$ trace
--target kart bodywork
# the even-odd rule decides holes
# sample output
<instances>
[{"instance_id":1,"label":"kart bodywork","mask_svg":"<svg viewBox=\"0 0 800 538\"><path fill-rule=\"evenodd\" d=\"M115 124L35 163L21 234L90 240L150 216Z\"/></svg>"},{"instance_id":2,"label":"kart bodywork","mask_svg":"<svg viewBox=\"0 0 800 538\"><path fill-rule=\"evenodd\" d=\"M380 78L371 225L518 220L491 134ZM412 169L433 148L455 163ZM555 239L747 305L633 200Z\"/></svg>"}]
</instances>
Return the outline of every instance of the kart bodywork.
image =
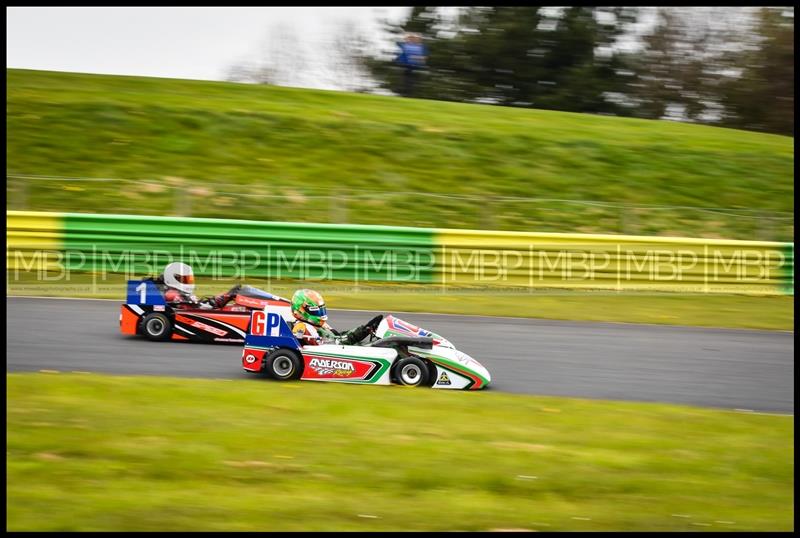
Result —
<instances>
[{"instance_id":1,"label":"kart bodywork","mask_svg":"<svg viewBox=\"0 0 800 538\"><path fill-rule=\"evenodd\" d=\"M268 306L289 311L290 304L287 300L250 286L242 287L235 298L234 303L221 308L207 309L177 307L167 303L163 294L152 280L129 280L127 288L127 301L121 306L119 322L122 334L131 335L142 335L153 341L164 341L168 340L210 343L244 343L253 310Z\"/></svg>"},{"instance_id":2,"label":"kart bodywork","mask_svg":"<svg viewBox=\"0 0 800 538\"><path fill-rule=\"evenodd\" d=\"M491 382L491 376L484 366L464 353L459 351L446 339L390 315L385 317L375 331L373 340L366 344L358 345L325 344L321 345L304 345L293 335L287 322L292 319L275 306L267 306L264 310L253 311L242 355L242 366L247 372L265 373L270 377L280 380L296 379L382 385L396 384L444 389L483 389Z\"/></svg>"}]
</instances>

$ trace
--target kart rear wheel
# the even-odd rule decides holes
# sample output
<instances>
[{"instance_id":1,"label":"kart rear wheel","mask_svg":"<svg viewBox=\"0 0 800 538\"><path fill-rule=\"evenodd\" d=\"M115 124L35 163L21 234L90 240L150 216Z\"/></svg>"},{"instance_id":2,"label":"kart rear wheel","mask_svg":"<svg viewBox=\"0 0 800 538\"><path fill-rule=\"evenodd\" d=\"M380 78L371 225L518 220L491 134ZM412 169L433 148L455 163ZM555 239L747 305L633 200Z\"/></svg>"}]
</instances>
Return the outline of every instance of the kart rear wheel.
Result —
<instances>
[{"instance_id":1,"label":"kart rear wheel","mask_svg":"<svg viewBox=\"0 0 800 538\"><path fill-rule=\"evenodd\" d=\"M438 379L438 372L436 364L429 360L424 360L429 369L429 377L426 386L433 387L436 383Z\"/></svg>"},{"instance_id":2,"label":"kart rear wheel","mask_svg":"<svg viewBox=\"0 0 800 538\"><path fill-rule=\"evenodd\" d=\"M151 312L142 319L141 325L142 331L147 338L153 341L165 341L171 338L173 329L171 320L164 313L159 313Z\"/></svg>"},{"instance_id":3,"label":"kart rear wheel","mask_svg":"<svg viewBox=\"0 0 800 538\"><path fill-rule=\"evenodd\" d=\"M398 360L395 364L393 369L394 377L397 383L406 386L423 386L427 385L431 375L430 369L424 361L414 356L409 356Z\"/></svg>"},{"instance_id":4,"label":"kart rear wheel","mask_svg":"<svg viewBox=\"0 0 800 538\"><path fill-rule=\"evenodd\" d=\"M264 370L268 376L280 381L295 380L301 377L303 370L303 365L302 361L294 351L289 349L277 349L269 353L264 360Z\"/></svg>"}]
</instances>

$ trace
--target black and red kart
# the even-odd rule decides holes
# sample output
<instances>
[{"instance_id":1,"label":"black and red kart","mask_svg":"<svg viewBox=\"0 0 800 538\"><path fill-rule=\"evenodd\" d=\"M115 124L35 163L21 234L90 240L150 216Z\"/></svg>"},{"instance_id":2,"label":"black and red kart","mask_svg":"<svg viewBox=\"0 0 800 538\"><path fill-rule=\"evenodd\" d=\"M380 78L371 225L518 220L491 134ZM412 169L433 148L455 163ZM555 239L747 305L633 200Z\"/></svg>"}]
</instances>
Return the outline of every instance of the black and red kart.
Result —
<instances>
[{"instance_id":1,"label":"black and red kart","mask_svg":"<svg viewBox=\"0 0 800 538\"><path fill-rule=\"evenodd\" d=\"M290 308L290 301L251 286L243 286L238 292L233 303L220 308L203 309L187 304L168 304L159 288L152 280L128 280L127 302L122 305L119 320L122 334L131 335L141 335L153 341L186 341L208 343L244 343L253 310L263 310L266 306Z\"/></svg>"}]
</instances>

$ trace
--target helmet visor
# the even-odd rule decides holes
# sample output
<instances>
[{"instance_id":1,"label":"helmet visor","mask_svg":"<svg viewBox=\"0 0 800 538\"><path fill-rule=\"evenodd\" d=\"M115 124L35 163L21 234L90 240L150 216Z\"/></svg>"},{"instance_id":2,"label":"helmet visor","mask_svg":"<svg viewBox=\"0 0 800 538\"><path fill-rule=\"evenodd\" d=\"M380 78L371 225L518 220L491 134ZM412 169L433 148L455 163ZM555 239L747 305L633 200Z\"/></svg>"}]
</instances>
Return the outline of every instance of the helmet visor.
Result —
<instances>
[{"instance_id":1,"label":"helmet visor","mask_svg":"<svg viewBox=\"0 0 800 538\"><path fill-rule=\"evenodd\" d=\"M177 274L176 273L175 278L179 283L186 284L194 284L194 279L193 275L183 275Z\"/></svg>"},{"instance_id":2,"label":"helmet visor","mask_svg":"<svg viewBox=\"0 0 800 538\"><path fill-rule=\"evenodd\" d=\"M319 306L307 305L306 310L309 314L313 316L318 317L323 320L327 318L327 308L323 305Z\"/></svg>"}]
</instances>

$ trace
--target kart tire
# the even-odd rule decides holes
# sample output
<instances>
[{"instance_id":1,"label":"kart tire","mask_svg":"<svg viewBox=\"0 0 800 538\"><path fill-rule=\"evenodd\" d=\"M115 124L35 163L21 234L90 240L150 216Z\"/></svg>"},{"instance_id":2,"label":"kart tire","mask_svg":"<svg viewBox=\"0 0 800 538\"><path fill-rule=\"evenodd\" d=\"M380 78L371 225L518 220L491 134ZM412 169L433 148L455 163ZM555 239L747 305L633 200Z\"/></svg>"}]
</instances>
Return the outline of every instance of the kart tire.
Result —
<instances>
[{"instance_id":1,"label":"kart tire","mask_svg":"<svg viewBox=\"0 0 800 538\"><path fill-rule=\"evenodd\" d=\"M172 323L168 316L162 313L151 312L144 317L141 322L141 328L142 332L149 340L156 341L165 341L171 339L173 328Z\"/></svg>"},{"instance_id":2,"label":"kart tire","mask_svg":"<svg viewBox=\"0 0 800 538\"><path fill-rule=\"evenodd\" d=\"M429 369L429 377L426 386L433 387L436 383L438 379L437 372L438 372L436 364L429 360L424 360Z\"/></svg>"},{"instance_id":3,"label":"kart tire","mask_svg":"<svg viewBox=\"0 0 800 538\"><path fill-rule=\"evenodd\" d=\"M264 372L271 378L281 381L296 380L302 376L303 368L303 362L294 350L286 349L276 349L269 353L264 360Z\"/></svg>"},{"instance_id":4,"label":"kart tire","mask_svg":"<svg viewBox=\"0 0 800 538\"><path fill-rule=\"evenodd\" d=\"M395 364L393 368L393 376L398 384L408 386L427 386L431 375L429 367L421 358L410 356L399 359Z\"/></svg>"}]
</instances>

